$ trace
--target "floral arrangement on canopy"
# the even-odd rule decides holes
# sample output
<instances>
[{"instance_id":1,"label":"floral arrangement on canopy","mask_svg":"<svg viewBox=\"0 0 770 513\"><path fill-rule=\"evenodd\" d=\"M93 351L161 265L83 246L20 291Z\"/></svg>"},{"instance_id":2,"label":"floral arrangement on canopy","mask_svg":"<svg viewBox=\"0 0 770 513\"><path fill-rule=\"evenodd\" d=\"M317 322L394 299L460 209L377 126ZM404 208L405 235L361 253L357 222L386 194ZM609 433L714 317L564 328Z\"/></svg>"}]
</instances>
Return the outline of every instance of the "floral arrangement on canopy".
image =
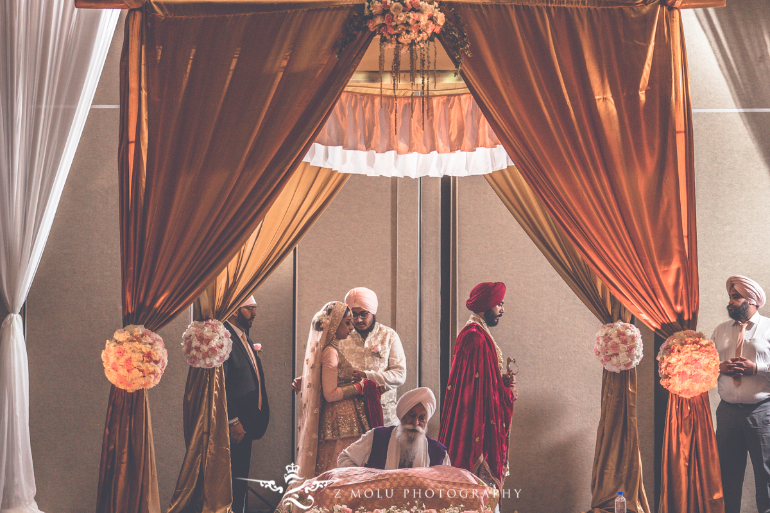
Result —
<instances>
[{"instance_id":1,"label":"floral arrangement on canopy","mask_svg":"<svg viewBox=\"0 0 770 513\"><path fill-rule=\"evenodd\" d=\"M436 37L440 32L449 54L457 66L458 73L461 68L463 55L470 57L470 44L464 27L460 18L450 7L439 8L439 0L366 0L363 13L356 13L348 23L345 29L345 36L338 42L337 56L361 32L366 29L379 35L380 43L379 69L380 75L380 94L382 98L382 89L386 49L393 49L393 59L391 69L391 80L395 99L400 80L402 53L409 52L411 87L415 90L418 69L421 82L421 105L424 125L426 106L430 107L430 103L425 101L430 95L430 80L426 80L427 73L431 68L431 53L434 76L434 88L437 56Z\"/></svg>"},{"instance_id":2,"label":"floral arrangement on canopy","mask_svg":"<svg viewBox=\"0 0 770 513\"><path fill-rule=\"evenodd\" d=\"M101 355L106 377L114 385L129 392L151 388L158 384L166 368L168 357L162 338L157 334L147 329L142 325L129 325L124 328L118 329L111 340L107 340Z\"/></svg>"},{"instance_id":3,"label":"floral arrangement on canopy","mask_svg":"<svg viewBox=\"0 0 770 513\"><path fill-rule=\"evenodd\" d=\"M618 373L635 367L639 364L643 356L643 349L641 333L637 327L628 323L617 321L617 322L603 325L596 334L594 350L594 354L601 364L609 371Z\"/></svg>"},{"instance_id":4,"label":"floral arrangement on canopy","mask_svg":"<svg viewBox=\"0 0 770 513\"><path fill-rule=\"evenodd\" d=\"M661 378L661 385L674 394L687 398L695 397L715 387L719 374L719 356L713 341L709 340L704 333L691 330L684 330L676 333L667 339L660 349L657 358L659 362L659 374Z\"/></svg>"},{"instance_id":5,"label":"floral arrangement on canopy","mask_svg":"<svg viewBox=\"0 0 770 513\"><path fill-rule=\"evenodd\" d=\"M368 510L364 508L357 509L354 513L492 513L492 510L487 509L481 510L466 510L463 505L438 510L434 509L425 509L418 503L410 508L408 502L407 505L401 507L395 506L385 509L380 509ZM331 509L320 507L313 507L308 510L308 513L353 513L352 509L344 505L334 505Z\"/></svg>"},{"instance_id":6,"label":"floral arrangement on canopy","mask_svg":"<svg viewBox=\"0 0 770 513\"><path fill-rule=\"evenodd\" d=\"M212 368L221 366L231 353L232 346L231 335L222 322L213 319L204 321L195 321L191 323L183 335L182 345L189 365L193 367Z\"/></svg>"}]
</instances>

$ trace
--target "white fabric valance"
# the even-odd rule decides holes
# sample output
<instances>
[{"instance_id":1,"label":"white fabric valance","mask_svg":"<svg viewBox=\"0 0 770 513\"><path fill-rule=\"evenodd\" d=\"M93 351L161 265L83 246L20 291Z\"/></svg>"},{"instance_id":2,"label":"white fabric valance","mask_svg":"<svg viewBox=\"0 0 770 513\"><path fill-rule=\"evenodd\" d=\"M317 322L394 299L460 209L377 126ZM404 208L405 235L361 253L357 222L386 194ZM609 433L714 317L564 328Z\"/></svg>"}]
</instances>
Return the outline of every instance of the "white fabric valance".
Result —
<instances>
[{"instance_id":1,"label":"white fabric valance","mask_svg":"<svg viewBox=\"0 0 770 513\"><path fill-rule=\"evenodd\" d=\"M421 99L417 97L400 97L397 102L394 97L344 92L323 128L303 160L313 165L330 168L342 172L374 176L417 177L466 176L487 174L513 164L470 94L435 96L427 99L432 108L423 121ZM392 125L398 120L397 131Z\"/></svg>"},{"instance_id":2,"label":"white fabric valance","mask_svg":"<svg viewBox=\"0 0 770 513\"><path fill-rule=\"evenodd\" d=\"M487 174L514 165L506 152L500 144L494 148L479 148L471 152L459 151L452 153L439 153L435 151L427 154L416 153L402 154L392 151L381 153L366 151L346 150L339 146L331 147L314 143L303 160L313 165L333 169L339 172L372 176L403 177L417 178L421 177L468 176Z\"/></svg>"}]
</instances>

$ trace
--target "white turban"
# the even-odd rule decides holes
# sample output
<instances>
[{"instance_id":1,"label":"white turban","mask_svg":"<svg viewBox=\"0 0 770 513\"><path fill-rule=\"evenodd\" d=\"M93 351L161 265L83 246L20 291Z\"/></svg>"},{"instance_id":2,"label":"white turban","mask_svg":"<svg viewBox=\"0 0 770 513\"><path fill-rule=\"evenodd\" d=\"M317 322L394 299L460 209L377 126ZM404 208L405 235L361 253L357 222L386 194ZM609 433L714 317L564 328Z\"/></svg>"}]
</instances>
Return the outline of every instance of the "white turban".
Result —
<instances>
[{"instance_id":1,"label":"white turban","mask_svg":"<svg viewBox=\"0 0 770 513\"><path fill-rule=\"evenodd\" d=\"M240 307L257 306L257 303L253 295L250 295L240 306Z\"/></svg>"},{"instance_id":2,"label":"white turban","mask_svg":"<svg viewBox=\"0 0 770 513\"><path fill-rule=\"evenodd\" d=\"M760 308L766 303L766 296L764 291L760 285L755 281L743 276L737 275L729 277L726 284L728 295L733 286L739 294L748 300L750 304L753 304Z\"/></svg>"},{"instance_id":3,"label":"white turban","mask_svg":"<svg viewBox=\"0 0 770 513\"><path fill-rule=\"evenodd\" d=\"M358 287L349 291L345 297L345 302L351 309L356 307L361 308L373 314L376 314L378 307L378 300L376 294L370 289L362 287Z\"/></svg>"},{"instance_id":4,"label":"white turban","mask_svg":"<svg viewBox=\"0 0 770 513\"><path fill-rule=\"evenodd\" d=\"M415 406L419 403L422 403L427 413L427 419L429 420L434 414L436 407L436 399L431 389L426 387L422 387L411 390L403 395L398 401L396 411L398 419L401 419Z\"/></svg>"}]
</instances>

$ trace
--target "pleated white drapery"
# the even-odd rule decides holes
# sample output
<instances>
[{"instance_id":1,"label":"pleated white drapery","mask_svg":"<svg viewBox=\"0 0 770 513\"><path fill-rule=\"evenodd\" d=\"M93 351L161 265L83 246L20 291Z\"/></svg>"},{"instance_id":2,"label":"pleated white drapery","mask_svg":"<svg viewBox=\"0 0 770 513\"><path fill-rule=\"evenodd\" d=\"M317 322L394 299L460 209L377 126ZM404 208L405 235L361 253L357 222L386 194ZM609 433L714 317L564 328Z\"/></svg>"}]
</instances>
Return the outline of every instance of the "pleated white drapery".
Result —
<instances>
[{"instance_id":1,"label":"pleated white drapery","mask_svg":"<svg viewBox=\"0 0 770 513\"><path fill-rule=\"evenodd\" d=\"M471 94L437 95L427 99L432 108L423 121L420 97L401 97L397 102L390 96L343 92L332 113L303 160L313 165L333 169L342 173L364 174L369 176L412 177L470 176L487 174L514 165L484 117ZM397 119L397 131L392 125Z\"/></svg>"},{"instance_id":2,"label":"pleated white drapery","mask_svg":"<svg viewBox=\"0 0 770 513\"><path fill-rule=\"evenodd\" d=\"M29 433L29 387L27 355L20 310L27 296L46 243L58 204L92 101L119 15L117 10L75 10L74 0L11 0L0 2L0 294L10 313L0 325L0 513L39 512L34 496L36 492Z\"/></svg>"}]
</instances>

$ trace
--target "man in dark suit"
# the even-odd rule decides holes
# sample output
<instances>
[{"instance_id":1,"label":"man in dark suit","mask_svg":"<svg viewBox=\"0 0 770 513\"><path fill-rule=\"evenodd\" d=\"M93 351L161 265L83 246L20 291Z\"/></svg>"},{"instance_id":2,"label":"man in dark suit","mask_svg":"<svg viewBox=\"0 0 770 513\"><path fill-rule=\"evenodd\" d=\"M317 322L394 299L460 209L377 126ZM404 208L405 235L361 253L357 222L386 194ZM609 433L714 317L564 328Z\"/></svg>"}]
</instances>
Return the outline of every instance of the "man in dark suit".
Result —
<instances>
[{"instance_id":1,"label":"man in dark suit","mask_svg":"<svg viewBox=\"0 0 770 513\"><path fill-rule=\"evenodd\" d=\"M250 464L252 441L261 438L266 431L269 419L268 399L265 389L265 379L260 359L247 333L256 314L257 304L252 295L224 324L231 333L232 349L230 356L223 365L224 369L229 425L233 498L232 509L234 513L242 513L246 510L247 494L247 481L238 478L248 478Z\"/></svg>"}]
</instances>

